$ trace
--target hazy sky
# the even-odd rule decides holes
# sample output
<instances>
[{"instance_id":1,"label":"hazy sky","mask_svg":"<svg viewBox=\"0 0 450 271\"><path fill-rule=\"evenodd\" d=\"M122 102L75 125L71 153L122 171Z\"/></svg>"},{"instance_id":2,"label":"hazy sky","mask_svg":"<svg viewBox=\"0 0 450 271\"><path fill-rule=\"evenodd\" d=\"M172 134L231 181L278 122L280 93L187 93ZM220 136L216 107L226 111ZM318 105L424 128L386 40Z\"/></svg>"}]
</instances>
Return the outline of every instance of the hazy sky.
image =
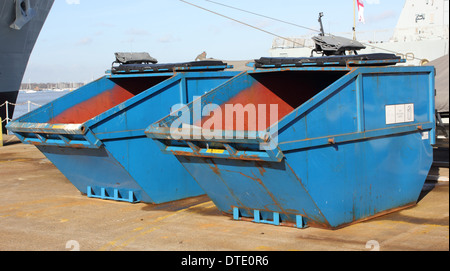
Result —
<instances>
[{"instance_id":1,"label":"hazy sky","mask_svg":"<svg viewBox=\"0 0 450 271\"><path fill-rule=\"evenodd\" d=\"M161 63L192 61L203 51L207 51L207 57L228 60L254 59L269 55L268 51L272 44L273 36L189 5L178 0L56 0L33 51L23 82L87 82L102 76L114 60L114 53L123 51L148 52ZM214 0L214 1L315 29L320 29L317 20L319 12L324 12L324 27L326 32L350 32L353 25L353 0L277 0ZM314 36L314 32L235 10L203 0L187 0L187 1L282 36L290 37L305 35ZM394 28L404 4L404 0L365 0L365 24L357 23L357 31L363 31Z\"/></svg>"}]
</instances>

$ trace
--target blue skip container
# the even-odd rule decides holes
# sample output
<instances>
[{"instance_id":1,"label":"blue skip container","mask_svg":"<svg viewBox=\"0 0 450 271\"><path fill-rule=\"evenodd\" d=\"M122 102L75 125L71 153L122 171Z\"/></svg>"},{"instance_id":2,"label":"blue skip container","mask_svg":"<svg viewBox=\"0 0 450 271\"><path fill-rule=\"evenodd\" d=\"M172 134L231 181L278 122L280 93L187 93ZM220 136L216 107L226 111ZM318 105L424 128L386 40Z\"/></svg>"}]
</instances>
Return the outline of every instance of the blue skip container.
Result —
<instances>
[{"instance_id":1,"label":"blue skip container","mask_svg":"<svg viewBox=\"0 0 450 271\"><path fill-rule=\"evenodd\" d=\"M236 71L226 71L230 66L220 61L200 61L189 63L133 65L121 65L105 76L34 111L10 123L8 129L16 134L22 142L35 145L67 178L80 191L90 197L130 202L162 203L205 194L176 158L162 154L155 143L147 139L144 131L152 123L169 114L173 105L190 103L193 97L202 95L238 74Z\"/></svg>"},{"instance_id":2,"label":"blue skip container","mask_svg":"<svg viewBox=\"0 0 450 271\"><path fill-rule=\"evenodd\" d=\"M394 66L401 60L394 57L362 55L357 57L337 57L297 59L261 59L256 62L256 68L239 75L181 109L179 114L193 112L196 108L214 105L213 110L182 125L174 133L173 126L179 118L168 116L150 126L146 131L147 136L153 139L168 156L176 156L221 211L232 215L234 219L302 228L309 226L334 229L414 205L417 201L433 161L433 147L435 138L434 101L434 67ZM274 105L275 113L260 114L260 110ZM240 128L229 119L220 117L228 114L235 121L243 122ZM242 106L245 114L237 116ZM235 112L226 112L234 107Z\"/></svg>"}]
</instances>

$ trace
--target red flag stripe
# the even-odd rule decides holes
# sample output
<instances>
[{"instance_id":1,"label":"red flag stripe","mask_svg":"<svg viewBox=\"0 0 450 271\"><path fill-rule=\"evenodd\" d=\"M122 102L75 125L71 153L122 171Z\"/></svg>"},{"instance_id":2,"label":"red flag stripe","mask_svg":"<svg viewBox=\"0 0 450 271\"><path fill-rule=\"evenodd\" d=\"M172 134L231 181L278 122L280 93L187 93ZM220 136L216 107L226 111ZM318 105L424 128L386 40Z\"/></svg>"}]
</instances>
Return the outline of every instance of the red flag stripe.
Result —
<instances>
[{"instance_id":1,"label":"red flag stripe","mask_svg":"<svg viewBox=\"0 0 450 271\"><path fill-rule=\"evenodd\" d=\"M357 0L358 9L361 7L365 8L364 7L364 5L362 0Z\"/></svg>"}]
</instances>

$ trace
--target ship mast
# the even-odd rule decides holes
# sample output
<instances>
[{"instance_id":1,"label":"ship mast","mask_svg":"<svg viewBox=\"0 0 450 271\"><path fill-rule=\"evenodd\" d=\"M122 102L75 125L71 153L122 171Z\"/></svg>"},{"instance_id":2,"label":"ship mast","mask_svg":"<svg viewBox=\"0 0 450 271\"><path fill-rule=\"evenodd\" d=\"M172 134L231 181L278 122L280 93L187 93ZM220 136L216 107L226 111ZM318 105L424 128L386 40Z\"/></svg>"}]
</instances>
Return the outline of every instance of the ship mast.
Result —
<instances>
[{"instance_id":1,"label":"ship mast","mask_svg":"<svg viewBox=\"0 0 450 271\"><path fill-rule=\"evenodd\" d=\"M356 0L353 0L353 13L354 17L353 32L353 40L356 40Z\"/></svg>"}]
</instances>

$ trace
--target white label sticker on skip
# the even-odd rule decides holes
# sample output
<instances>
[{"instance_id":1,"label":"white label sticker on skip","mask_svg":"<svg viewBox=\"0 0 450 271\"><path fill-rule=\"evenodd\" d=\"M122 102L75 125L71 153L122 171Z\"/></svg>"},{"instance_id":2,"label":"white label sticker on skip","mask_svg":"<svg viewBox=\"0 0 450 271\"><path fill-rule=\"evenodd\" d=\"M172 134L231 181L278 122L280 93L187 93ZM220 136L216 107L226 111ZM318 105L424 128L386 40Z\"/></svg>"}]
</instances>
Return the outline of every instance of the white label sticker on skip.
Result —
<instances>
[{"instance_id":1,"label":"white label sticker on skip","mask_svg":"<svg viewBox=\"0 0 450 271\"><path fill-rule=\"evenodd\" d=\"M405 104L405 122L414 122L414 104Z\"/></svg>"},{"instance_id":2,"label":"white label sticker on skip","mask_svg":"<svg viewBox=\"0 0 450 271\"><path fill-rule=\"evenodd\" d=\"M396 122L396 118L395 111L396 113L395 106L396 105L388 105L390 106L386 106L386 124L395 124Z\"/></svg>"},{"instance_id":3,"label":"white label sticker on skip","mask_svg":"<svg viewBox=\"0 0 450 271\"><path fill-rule=\"evenodd\" d=\"M403 104L399 105L396 105L395 108L396 112L395 123L401 123L405 122L405 105Z\"/></svg>"},{"instance_id":4,"label":"white label sticker on skip","mask_svg":"<svg viewBox=\"0 0 450 271\"><path fill-rule=\"evenodd\" d=\"M429 132L427 131L428 132L423 132L421 133L422 137L422 140L426 140L429 139Z\"/></svg>"},{"instance_id":5,"label":"white label sticker on skip","mask_svg":"<svg viewBox=\"0 0 450 271\"><path fill-rule=\"evenodd\" d=\"M397 105L388 105L384 108L386 108L386 124L394 124L410 122L414 122L414 104L399 104Z\"/></svg>"}]
</instances>

